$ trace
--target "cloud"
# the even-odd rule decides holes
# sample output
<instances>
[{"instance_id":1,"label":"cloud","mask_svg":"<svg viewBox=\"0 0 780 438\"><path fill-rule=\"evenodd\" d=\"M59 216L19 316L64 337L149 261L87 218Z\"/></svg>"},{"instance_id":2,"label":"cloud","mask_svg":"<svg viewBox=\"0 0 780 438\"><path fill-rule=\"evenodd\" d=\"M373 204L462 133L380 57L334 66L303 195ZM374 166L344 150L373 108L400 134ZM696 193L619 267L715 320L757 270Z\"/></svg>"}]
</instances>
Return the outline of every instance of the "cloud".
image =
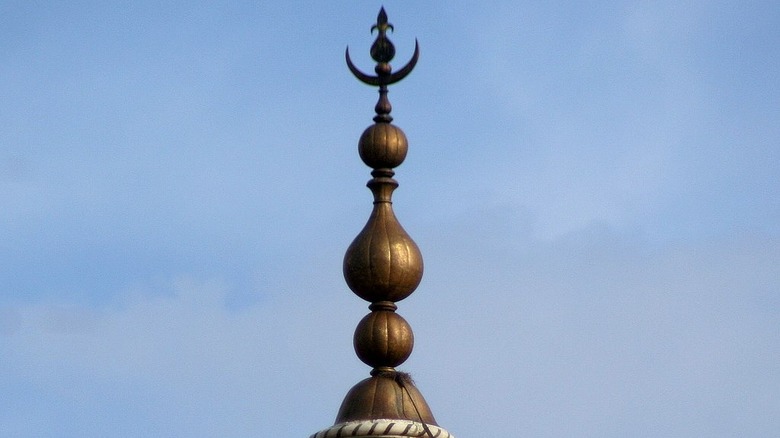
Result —
<instances>
[{"instance_id":1,"label":"cloud","mask_svg":"<svg viewBox=\"0 0 780 438\"><path fill-rule=\"evenodd\" d=\"M268 431L278 434L299 428L303 437L320 424L309 421L291 427L289 423L294 415L331 421L345 387L338 388L340 372L323 367L318 360L336 364L340 349L350 354L350 328L339 338L332 337L330 316L339 314L338 308L324 313L316 309L332 307L315 294L305 300L309 305L299 305L300 297L237 310L228 310L225 304L226 288L217 282L204 282L186 278L174 281L168 293L137 294L111 306L101 308L46 302L35 305L23 305L3 311L3 377L1 383L6 395L0 419L0 429L26 431L19 436L57 436L74 433L83 436L214 436L218 435L251 436ZM314 413L302 407L328 399L331 408ZM344 360L337 369L348 369L349 360ZM40 403L26 405L30 400L40 398ZM341 349L328 347L340 341Z\"/></svg>"},{"instance_id":2,"label":"cloud","mask_svg":"<svg viewBox=\"0 0 780 438\"><path fill-rule=\"evenodd\" d=\"M762 236L736 236L702 242L660 246L597 224L549 241L533 237L531 217L511 208L497 208L478 217L467 212L419 238L426 260L426 274L420 289L398 308L414 329L417 343L412 357L402 368L412 372L441 424L459 436L478 436L486 424L503 424L510 417L517 431L542 436L625 436L635 434L654 436L728 435L729 430L759 437L777 429L778 366L773 359L780 352L778 300L780 241ZM278 283L286 292L234 310L225 304L230 289L223 283L184 277L173 281L162 291L140 291L104 307L48 302L7 307L2 312L2 390L10 396L2 403L0 426L24 436L55 436L58 432L94 436L254 436L265 433L304 436L330 425L346 390L368 374L351 351L351 330L366 312L365 303L348 293L330 264L321 264Z\"/></svg>"},{"instance_id":3,"label":"cloud","mask_svg":"<svg viewBox=\"0 0 780 438\"><path fill-rule=\"evenodd\" d=\"M475 229L443 229L437 239L452 243L424 253L430 261L425 285L435 284L407 318L416 330L419 348L432 362L417 368L418 380L429 384L422 391L435 397L432 404L442 423L461 436L477 436L486 424L505 424L511 418L516 433L538 436L726 436L743 433L760 437L769 434L779 426L773 412L780 406L775 395L780 387L775 357L780 350L778 301L780 241L764 236L734 236L702 242L657 246L597 224L552 241L519 237L530 233L510 233L513 214L509 209L503 217ZM517 242L496 246L496 238ZM513 219L519 229L527 221Z\"/></svg>"}]
</instances>

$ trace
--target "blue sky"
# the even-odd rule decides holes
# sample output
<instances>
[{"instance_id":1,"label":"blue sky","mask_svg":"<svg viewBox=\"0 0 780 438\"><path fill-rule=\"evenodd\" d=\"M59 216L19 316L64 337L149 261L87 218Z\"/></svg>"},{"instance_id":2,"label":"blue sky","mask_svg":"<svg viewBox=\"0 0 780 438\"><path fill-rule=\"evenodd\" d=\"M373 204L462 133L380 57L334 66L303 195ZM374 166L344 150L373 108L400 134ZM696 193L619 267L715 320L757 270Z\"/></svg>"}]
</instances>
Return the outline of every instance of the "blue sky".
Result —
<instances>
[{"instance_id":1,"label":"blue sky","mask_svg":"<svg viewBox=\"0 0 780 438\"><path fill-rule=\"evenodd\" d=\"M416 334L416 349L402 369L411 372L441 425L460 438L483 436L487 427L504 436L693 437L772 436L780 427L780 128L780 4L772 2L700 1L619 2L386 2L400 66L409 58L418 37L422 56L413 74L390 90L394 119L411 141L407 161L397 169L396 215L423 251L427 271L417 292L398 306ZM306 436L331 425L345 392L369 373L350 347L353 329L368 309L343 283L340 259L370 213L369 172L357 157L356 140L371 120L376 93L350 76L342 58L346 44L364 72L373 68L368 53L379 2L322 2L305 6L288 2L58 2L4 1L0 7L0 369L0 435L11 437L120 437Z\"/></svg>"}]
</instances>

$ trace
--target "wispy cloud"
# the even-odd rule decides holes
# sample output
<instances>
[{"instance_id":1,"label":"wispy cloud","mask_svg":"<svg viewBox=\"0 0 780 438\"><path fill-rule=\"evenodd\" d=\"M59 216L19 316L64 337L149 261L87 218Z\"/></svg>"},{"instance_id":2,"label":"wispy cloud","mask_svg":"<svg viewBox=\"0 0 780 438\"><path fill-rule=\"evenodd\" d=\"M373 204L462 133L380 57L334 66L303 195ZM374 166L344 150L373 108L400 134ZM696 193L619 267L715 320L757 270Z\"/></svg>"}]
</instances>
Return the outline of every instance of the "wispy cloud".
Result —
<instances>
[{"instance_id":1,"label":"wispy cloud","mask_svg":"<svg viewBox=\"0 0 780 438\"><path fill-rule=\"evenodd\" d=\"M420 291L399 307L417 333L417 350L408 365L444 425L464 436L475 435L483 424L511 417L528 433L621 436L633 433L679 437L734 429L757 435L772 433L778 386L776 356L780 347L776 291L780 242L740 237L704 244L653 248L607 229L587 229L550 242L514 235L499 248L493 243L519 222L510 218L489 220L485 228L442 228L440 246L427 249L428 271ZM3 388L17 397L6 398L2 423L11 430L37 431L36 436L52 436L59 430L81 431L81 436L99 436L104 433L210 436L218 431L246 437L264 431L310 433L329 424L345 391L368 372L354 357L349 344L353 327L365 311L357 297L300 292L232 311L225 304L226 289L219 283L180 278L171 285L168 293L142 294L103 308L47 303L6 308L3 312ZM41 397L43 405L29 405L30 397Z\"/></svg>"}]
</instances>

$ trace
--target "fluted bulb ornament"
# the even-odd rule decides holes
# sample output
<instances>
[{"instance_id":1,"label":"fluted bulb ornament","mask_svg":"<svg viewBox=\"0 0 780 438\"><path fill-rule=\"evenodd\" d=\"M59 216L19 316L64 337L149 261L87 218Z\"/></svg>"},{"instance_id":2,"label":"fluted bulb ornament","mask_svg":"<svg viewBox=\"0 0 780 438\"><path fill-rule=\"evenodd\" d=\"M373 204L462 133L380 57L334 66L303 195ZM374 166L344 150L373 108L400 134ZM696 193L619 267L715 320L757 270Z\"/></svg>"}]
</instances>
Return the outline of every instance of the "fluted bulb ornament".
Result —
<instances>
[{"instance_id":1,"label":"fluted bulb ornament","mask_svg":"<svg viewBox=\"0 0 780 438\"><path fill-rule=\"evenodd\" d=\"M374 208L365 226L348 248L344 260L343 269L346 282L355 294L369 302L387 301L398 302L409 296L421 282L423 271L423 263L422 256L416 244L399 223L392 209L391 195L398 183L386 176L377 176L368 183L375 196Z\"/></svg>"}]
</instances>

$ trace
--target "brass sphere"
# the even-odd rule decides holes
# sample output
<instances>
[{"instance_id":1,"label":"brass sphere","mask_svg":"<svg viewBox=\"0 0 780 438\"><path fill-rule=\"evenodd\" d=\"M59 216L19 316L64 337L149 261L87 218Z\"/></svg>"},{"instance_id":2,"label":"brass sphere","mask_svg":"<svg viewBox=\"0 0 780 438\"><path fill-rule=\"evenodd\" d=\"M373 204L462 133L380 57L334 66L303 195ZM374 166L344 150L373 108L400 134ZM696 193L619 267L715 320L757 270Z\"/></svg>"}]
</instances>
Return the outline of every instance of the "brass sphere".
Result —
<instances>
[{"instance_id":1,"label":"brass sphere","mask_svg":"<svg viewBox=\"0 0 780 438\"><path fill-rule=\"evenodd\" d=\"M359 154L364 163L370 167L375 169L384 168L393 168L399 166L405 159L408 149L408 141L403 131L396 126L389 123L376 123L365 130L361 136L359 143Z\"/></svg>"},{"instance_id":2,"label":"brass sphere","mask_svg":"<svg viewBox=\"0 0 780 438\"><path fill-rule=\"evenodd\" d=\"M378 310L366 315L360 322L355 331L353 342L357 356L366 364L375 368L380 367L395 367L407 360L413 349L414 342L412 329L404 318L392 311L384 310Z\"/></svg>"}]
</instances>

